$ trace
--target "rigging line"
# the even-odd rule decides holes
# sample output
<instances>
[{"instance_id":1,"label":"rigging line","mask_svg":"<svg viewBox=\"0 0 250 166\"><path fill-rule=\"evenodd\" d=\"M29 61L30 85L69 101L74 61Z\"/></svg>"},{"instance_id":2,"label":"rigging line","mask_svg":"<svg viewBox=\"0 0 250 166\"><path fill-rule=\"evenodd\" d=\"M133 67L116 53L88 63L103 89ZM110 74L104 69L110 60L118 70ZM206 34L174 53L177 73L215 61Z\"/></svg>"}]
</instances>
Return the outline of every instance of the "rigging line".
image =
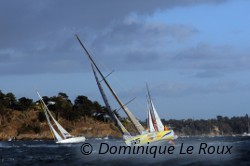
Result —
<instances>
[{"instance_id":1,"label":"rigging line","mask_svg":"<svg viewBox=\"0 0 250 166\"><path fill-rule=\"evenodd\" d=\"M105 79L109 76L114 72L114 70L112 71L106 76L105 75ZM100 82L104 81L103 80L103 79L99 81Z\"/></svg>"},{"instance_id":2,"label":"rigging line","mask_svg":"<svg viewBox=\"0 0 250 166\"><path fill-rule=\"evenodd\" d=\"M130 100L123 105L124 106L128 105L129 103L136 99L136 97L134 97L134 98ZM118 113L120 109L121 110L123 108L121 107L118 109L116 109L117 114Z\"/></svg>"},{"instance_id":3,"label":"rigging line","mask_svg":"<svg viewBox=\"0 0 250 166\"><path fill-rule=\"evenodd\" d=\"M110 74L110 70L112 74L112 70L100 60L100 57L99 59L95 57L99 57L94 55L96 54L90 49L90 50L88 49L88 51L91 55L93 59L95 62L95 63L99 64L105 69L104 72L106 69L106 73L108 71ZM118 88L115 89L122 89L123 91L122 93L129 93L132 90L130 90L124 85L125 84L121 82L120 79L116 78L118 77L114 75L112 78L117 82L116 87L118 84ZM144 104L138 100L135 101L135 102L137 106L137 107L141 108L136 111L133 112L140 112L140 110L145 110ZM108 98L113 97L112 94L108 94ZM84 43L86 48L91 48L89 46ZM115 92L118 94L122 94L120 93L122 92Z\"/></svg>"},{"instance_id":4,"label":"rigging line","mask_svg":"<svg viewBox=\"0 0 250 166\"><path fill-rule=\"evenodd\" d=\"M118 88L115 89L121 89L124 91L122 92L117 92L117 94L125 93L130 94L128 93L132 91L128 89L125 85L125 84L120 81L120 79L118 79L116 75L112 75L114 76L112 77L117 84L114 84L117 86L118 84ZM136 110L138 110L134 112L140 112L140 110L146 110L144 106L144 103L140 102L142 101L136 100L135 102L138 108ZM96 60L101 64L110 71L110 69L106 66L108 65L106 65L99 60ZM110 99L110 95L111 96L113 95L109 94L108 95ZM110 75L110 74L106 76L106 77ZM135 110L134 108L132 109ZM123 96L122 94L121 96Z\"/></svg>"},{"instance_id":5,"label":"rigging line","mask_svg":"<svg viewBox=\"0 0 250 166\"><path fill-rule=\"evenodd\" d=\"M94 52L91 50L95 50L93 49L88 49L88 52L91 54L92 58L95 62L96 63L101 65L101 66L105 69L101 71L107 71L105 72L111 73L114 71L112 70L104 63L103 62L102 60L101 62L101 58L98 59ZM129 92L128 87L127 89L125 85L124 87L124 85L116 76L112 77L114 78L117 83L118 81L118 85L120 85L120 86L124 92ZM84 42L84 44L86 48L91 48L89 47Z\"/></svg>"},{"instance_id":6,"label":"rigging line","mask_svg":"<svg viewBox=\"0 0 250 166\"><path fill-rule=\"evenodd\" d=\"M83 44L77 35L75 35L78 41L84 50L87 56L91 61L94 67L95 67L99 74L102 78L104 81L106 85L109 89L110 92L112 93L116 100L126 113L130 120L132 121L134 126L139 134L143 132L144 128L143 127L130 111L128 109L126 106L123 106L123 103L118 97L104 77L102 73L95 63L87 50L84 46Z\"/></svg>"},{"instance_id":7,"label":"rigging line","mask_svg":"<svg viewBox=\"0 0 250 166\"><path fill-rule=\"evenodd\" d=\"M101 71L105 71L109 73L112 71L112 70L107 67L108 66L104 64L106 63L103 63L100 59L100 57L99 59L95 57L99 57L97 56L95 55L94 51L91 51L95 49L94 48L92 49L88 49L88 52L91 54L92 58L95 62L95 63L100 64L97 66L101 65L99 66L103 66L101 67L105 69ZM85 42L84 44L86 48L92 48L90 47L89 47Z\"/></svg>"},{"instance_id":8,"label":"rigging line","mask_svg":"<svg viewBox=\"0 0 250 166\"><path fill-rule=\"evenodd\" d=\"M96 64L100 65L100 69L102 69L102 71L110 73L110 74L108 74L105 78L109 77L107 76L109 75L113 72L109 67L108 69L108 66L100 60L102 58L97 58L95 57L99 57L95 55L94 51L91 50L93 49L88 49L88 51L91 55L92 59L94 60ZM112 94L110 93L105 94L109 97L107 98L114 98ZM84 43L85 47L88 48L92 48L88 46L89 45ZM103 79L100 81L99 80L100 84L103 80ZM89 59L90 63L92 63L91 60L90 61ZM114 103L112 100L110 102ZM106 88L105 86L104 88Z\"/></svg>"}]
</instances>

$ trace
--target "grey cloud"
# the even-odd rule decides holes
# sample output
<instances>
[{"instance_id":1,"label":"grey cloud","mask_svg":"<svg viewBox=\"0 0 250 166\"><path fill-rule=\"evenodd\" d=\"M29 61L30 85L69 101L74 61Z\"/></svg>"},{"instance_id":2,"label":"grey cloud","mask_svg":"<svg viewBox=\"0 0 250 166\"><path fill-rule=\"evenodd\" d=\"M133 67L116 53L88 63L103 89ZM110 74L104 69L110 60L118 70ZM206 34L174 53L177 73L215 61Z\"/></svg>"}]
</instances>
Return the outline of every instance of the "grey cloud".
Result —
<instances>
[{"instance_id":1,"label":"grey cloud","mask_svg":"<svg viewBox=\"0 0 250 166\"><path fill-rule=\"evenodd\" d=\"M220 72L212 70L207 70L205 71L197 72L194 76L198 78L215 78L224 76L224 74Z\"/></svg>"},{"instance_id":2,"label":"grey cloud","mask_svg":"<svg viewBox=\"0 0 250 166\"><path fill-rule=\"evenodd\" d=\"M123 47L128 45L133 46L140 46L144 49L148 47L152 47L164 42L166 39L171 38L178 40L183 40L193 35L199 31L195 28L190 26L182 25L172 25L152 23L149 23L138 20L134 20L133 22L122 22L118 24L113 25L106 33L104 33L97 37L94 43L95 45L122 46L124 46Z\"/></svg>"},{"instance_id":3,"label":"grey cloud","mask_svg":"<svg viewBox=\"0 0 250 166\"><path fill-rule=\"evenodd\" d=\"M151 55L160 56L160 52L155 52L150 48L154 47L159 48L162 42L166 44L164 39L168 38L182 41L198 32L196 28L186 25L171 25L149 24L142 22L135 22L131 24L125 24L124 20L133 13L140 15L151 16L155 11L164 10L169 10L175 7L187 7L202 4L210 4L214 5L228 2L225 0L207 0L203 1L195 0L188 0L184 1L180 0L170 1L163 0L157 1L147 1L147 3L139 0L130 2L113 0L105 1L83 1L79 0L71 2L58 0L52 1L48 0L38 1L25 0L25 1L12 0L10 1L0 1L0 21L1 25L0 32L0 51L10 55L11 59L11 63L5 64L1 64L0 69L10 68L7 73L16 72L21 74L41 72L59 72L80 71L80 61L75 58L79 53L79 47L73 36L74 33L78 33L86 41L92 46L98 48L105 56L110 54L113 55L119 54L123 51L121 60L129 60L132 54L149 51ZM30 71L27 67L34 62L41 68ZM70 69L66 69L65 63L74 64ZM15 65L15 70L9 65ZM107 44L110 44L109 48L107 48ZM119 50L119 52L114 52L114 50ZM146 59L151 57L147 55ZM137 57L138 61L141 58ZM130 48L128 52L125 51Z\"/></svg>"},{"instance_id":4,"label":"grey cloud","mask_svg":"<svg viewBox=\"0 0 250 166\"><path fill-rule=\"evenodd\" d=\"M235 91L241 91L246 89L246 85L239 84L238 82L234 81L216 81L218 82L213 82L205 84L200 84L189 83L169 82L162 82L158 84L152 85L154 84L151 84L150 89L154 94L155 96L168 97L172 98L173 97L182 97L194 95L201 95L216 94L231 93ZM129 91L129 93L123 92L123 96L132 96L130 95L139 96L145 96L145 88L139 87L138 87Z\"/></svg>"},{"instance_id":5,"label":"grey cloud","mask_svg":"<svg viewBox=\"0 0 250 166\"><path fill-rule=\"evenodd\" d=\"M183 83L177 82L162 82L155 84L150 83L150 91L152 92L153 96L164 97L162 98L187 97L197 95L206 95L206 96L210 94L227 94L242 91L248 90L250 86L248 85L250 84L243 84L236 81L230 80L225 80L223 81L215 81L207 83L195 83L181 82ZM129 98L132 96L141 97L145 97L146 88L142 86L138 86L140 87L135 87L127 91L119 92L119 95L125 98Z\"/></svg>"},{"instance_id":6,"label":"grey cloud","mask_svg":"<svg viewBox=\"0 0 250 166\"><path fill-rule=\"evenodd\" d=\"M198 43L197 46L181 50L174 53L171 57L166 59L165 61L168 61L169 67L181 70L185 70L196 71L195 76L199 78L204 78L219 77L223 76L228 73L237 72L244 70L249 70L250 68L249 62L250 60L248 55L242 52L249 52L248 50L244 50L240 53L236 51L234 47L229 45L213 45L202 43L203 44Z\"/></svg>"},{"instance_id":7,"label":"grey cloud","mask_svg":"<svg viewBox=\"0 0 250 166\"><path fill-rule=\"evenodd\" d=\"M118 23L104 33L103 33L96 38L91 45L97 50L108 59L112 59L112 65L116 55L119 55L119 60L116 62L118 63L124 60L126 62L137 62L136 66L147 63L157 63L160 57L165 51L165 47L171 42L175 41L180 42L191 36L196 34L199 31L193 27L189 26L179 25L169 25L163 24L149 23L142 21L136 19L129 22L126 21ZM129 66L133 69L133 63ZM126 68L128 67L126 64Z\"/></svg>"},{"instance_id":8,"label":"grey cloud","mask_svg":"<svg viewBox=\"0 0 250 166\"><path fill-rule=\"evenodd\" d=\"M1 29L0 34L1 38L0 42L1 46L10 47L27 44L26 46L30 44L34 41L42 40L44 35L51 35L64 28L71 28L77 31L92 29L99 31L107 27L112 26L112 23L123 19L131 13L135 13L149 15L160 9L163 10L169 9L173 7L183 6L188 6L200 4L215 4L225 2L225 0L207 0L203 1L195 0L191 0L181 1L183 0L169 1L161 0L156 2L154 1L147 1L147 3L139 0L131 2L111 0L107 1L82 1L80 0L71 2L58 0L52 1L46 0L42 1L15 1L1 1L0 8Z\"/></svg>"}]
</instances>

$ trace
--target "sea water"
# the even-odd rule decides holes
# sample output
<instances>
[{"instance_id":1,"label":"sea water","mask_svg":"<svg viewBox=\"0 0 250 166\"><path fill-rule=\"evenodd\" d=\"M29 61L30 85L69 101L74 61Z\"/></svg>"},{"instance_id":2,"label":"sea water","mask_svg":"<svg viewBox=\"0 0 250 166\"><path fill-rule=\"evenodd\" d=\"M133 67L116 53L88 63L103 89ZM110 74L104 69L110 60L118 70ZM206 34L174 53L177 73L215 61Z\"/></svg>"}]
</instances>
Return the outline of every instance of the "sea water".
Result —
<instances>
[{"instance_id":1,"label":"sea water","mask_svg":"<svg viewBox=\"0 0 250 166\"><path fill-rule=\"evenodd\" d=\"M145 146L138 151L131 149L123 149L127 147L122 140L114 139L87 139L85 143L73 144L57 144L53 141L13 141L9 142L5 141L0 142L0 166L27 165L44 165L48 166L53 165L119 165L119 166L126 165L201 165L250 165L250 137L187 137L185 138L179 138L174 141L176 145L173 145L168 142L163 142L159 145L150 144ZM166 147L166 151L164 152L164 147ZM90 153L91 154L85 154L85 152Z\"/></svg>"}]
</instances>

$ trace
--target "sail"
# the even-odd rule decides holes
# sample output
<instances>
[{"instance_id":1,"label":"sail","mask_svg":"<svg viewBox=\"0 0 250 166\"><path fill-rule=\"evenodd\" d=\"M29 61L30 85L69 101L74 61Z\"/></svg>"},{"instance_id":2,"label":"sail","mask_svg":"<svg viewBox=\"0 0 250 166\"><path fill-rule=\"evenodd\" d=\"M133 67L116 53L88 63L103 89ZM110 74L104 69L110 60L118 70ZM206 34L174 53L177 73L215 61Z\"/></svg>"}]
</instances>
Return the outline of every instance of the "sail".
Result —
<instances>
[{"instance_id":1,"label":"sail","mask_svg":"<svg viewBox=\"0 0 250 166\"><path fill-rule=\"evenodd\" d=\"M64 140L61 138L61 137L56 131L51 123L51 121L50 120L46 109L47 107L44 102L40 96L38 92L37 92L40 98L41 103L42 107L42 108L44 111L48 124L54 138L58 141Z\"/></svg>"},{"instance_id":2,"label":"sail","mask_svg":"<svg viewBox=\"0 0 250 166\"><path fill-rule=\"evenodd\" d=\"M47 108L47 111L52 119L56 125L58 129L62 135L64 139L71 137L73 136L67 132L58 122L58 121L55 120L55 119L49 110Z\"/></svg>"},{"instance_id":3,"label":"sail","mask_svg":"<svg viewBox=\"0 0 250 166\"><path fill-rule=\"evenodd\" d=\"M151 97L148 86L147 84L148 102L149 111L151 116L152 121L155 131L164 131L164 126L161 121L161 119L160 119L158 114L155 108L152 100Z\"/></svg>"},{"instance_id":4,"label":"sail","mask_svg":"<svg viewBox=\"0 0 250 166\"><path fill-rule=\"evenodd\" d=\"M51 129L54 136L57 141L62 141L63 139L62 138L56 131L52 125L49 119L49 117L46 111L47 110L44 110L46 118L48 122L48 124L50 128Z\"/></svg>"},{"instance_id":5,"label":"sail","mask_svg":"<svg viewBox=\"0 0 250 166\"><path fill-rule=\"evenodd\" d=\"M157 125L158 131L164 131L164 125L162 123L161 119L160 119L158 114L156 110L152 101L151 100L152 107L154 114L155 120Z\"/></svg>"},{"instance_id":6,"label":"sail","mask_svg":"<svg viewBox=\"0 0 250 166\"><path fill-rule=\"evenodd\" d=\"M82 43L78 36L76 34L76 37L79 42L85 51L89 59L96 69L100 75L102 79L103 80L110 91L120 106L124 111L127 115L134 126L139 134L143 133L146 130L143 127L135 117L123 103L119 98L114 91L110 86L106 79L101 72L90 55L87 50Z\"/></svg>"},{"instance_id":7,"label":"sail","mask_svg":"<svg viewBox=\"0 0 250 166\"><path fill-rule=\"evenodd\" d=\"M122 134L126 135L130 135L130 134L122 124L118 118L117 117L112 110L112 109L105 94L103 89L97 76L96 73L95 69L92 63L91 64L92 70L94 74L96 81L97 84L101 94L106 107L110 116L113 120L115 123L115 124L122 133Z\"/></svg>"},{"instance_id":8,"label":"sail","mask_svg":"<svg viewBox=\"0 0 250 166\"><path fill-rule=\"evenodd\" d=\"M119 128L122 128L120 129L123 134L127 136L131 136L129 132L127 130L122 124L121 122L115 114L114 115L114 116L117 121Z\"/></svg>"},{"instance_id":9,"label":"sail","mask_svg":"<svg viewBox=\"0 0 250 166\"><path fill-rule=\"evenodd\" d=\"M45 109L47 116L49 113L49 115L52 119L56 125L58 129L62 135L64 139L71 137L73 136L71 135L58 123L52 115L51 113L42 99L42 98L38 92L37 93L41 101L44 108L44 111Z\"/></svg>"},{"instance_id":10,"label":"sail","mask_svg":"<svg viewBox=\"0 0 250 166\"><path fill-rule=\"evenodd\" d=\"M149 131L150 132L154 132L155 131L152 121L151 112L149 108L149 104L148 107L148 113L147 120Z\"/></svg>"}]
</instances>

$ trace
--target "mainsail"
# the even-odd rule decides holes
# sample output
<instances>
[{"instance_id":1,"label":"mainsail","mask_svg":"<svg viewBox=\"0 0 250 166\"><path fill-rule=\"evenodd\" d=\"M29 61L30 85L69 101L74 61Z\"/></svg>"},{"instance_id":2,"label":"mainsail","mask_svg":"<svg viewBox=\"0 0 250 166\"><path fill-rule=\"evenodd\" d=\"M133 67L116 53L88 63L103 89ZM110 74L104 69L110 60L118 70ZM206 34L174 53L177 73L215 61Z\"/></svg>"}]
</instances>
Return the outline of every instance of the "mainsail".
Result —
<instances>
[{"instance_id":1,"label":"mainsail","mask_svg":"<svg viewBox=\"0 0 250 166\"><path fill-rule=\"evenodd\" d=\"M96 81L97 84L101 94L106 107L110 116L113 120L115 123L115 124L122 133L122 134L127 135L129 136L130 134L122 124L120 121L117 117L112 110L112 109L105 94L101 84L96 74L96 72L94 67L92 63L91 64L92 70L94 74Z\"/></svg>"},{"instance_id":2,"label":"mainsail","mask_svg":"<svg viewBox=\"0 0 250 166\"><path fill-rule=\"evenodd\" d=\"M164 131L164 125L162 123L161 119L160 119L158 114L156 110L152 101L151 99L152 108L154 113L155 119L157 125L158 131Z\"/></svg>"},{"instance_id":3,"label":"mainsail","mask_svg":"<svg viewBox=\"0 0 250 166\"><path fill-rule=\"evenodd\" d=\"M62 135L64 139L72 137L72 135L67 132L58 122L59 121L56 121L54 117L53 117L51 113L47 108L47 111L52 119L56 125L58 129Z\"/></svg>"},{"instance_id":4,"label":"mainsail","mask_svg":"<svg viewBox=\"0 0 250 166\"><path fill-rule=\"evenodd\" d=\"M49 116L47 112L48 109L46 105L42 99L39 93L37 91L38 96L40 97L40 101L42 106L42 108L44 111L48 124L54 138L55 139L58 141L64 140L63 139L56 131L51 123Z\"/></svg>"},{"instance_id":5,"label":"mainsail","mask_svg":"<svg viewBox=\"0 0 250 166\"><path fill-rule=\"evenodd\" d=\"M53 133L59 142L60 141L62 140L61 136L56 132L56 131L53 127L50 121L49 117L51 117L52 121L53 120L57 127L63 137L63 139L67 139L68 138L73 136L69 134L55 119L49 110L47 106L44 102L42 98L38 92L37 93L38 95L42 104L42 107L45 113L46 117L46 118L51 129Z\"/></svg>"},{"instance_id":6,"label":"mainsail","mask_svg":"<svg viewBox=\"0 0 250 166\"><path fill-rule=\"evenodd\" d=\"M124 111L127 115L135 127L138 133L141 134L146 130L143 127L135 117L123 103L119 98L114 91L110 86L106 79L101 72L97 66L87 50L84 46L83 44L77 35L76 36L76 37L79 42L85 51L89 59L98 72L102 79L103 80L110 91L120 106Z\"/></svg>"},{"instance_id":7,"label":"mainsail","mask_svg":"<svg viewBox=\"0 0 250 166\"><path fill-rule=\"evenodd\" d=\"M147 122L148 127L149 131L150 132L154 132L155 130L154 126L153 126L151 112L149 108L149 103L147 103L148 109Z\"/></svg>"}]
</instances>

